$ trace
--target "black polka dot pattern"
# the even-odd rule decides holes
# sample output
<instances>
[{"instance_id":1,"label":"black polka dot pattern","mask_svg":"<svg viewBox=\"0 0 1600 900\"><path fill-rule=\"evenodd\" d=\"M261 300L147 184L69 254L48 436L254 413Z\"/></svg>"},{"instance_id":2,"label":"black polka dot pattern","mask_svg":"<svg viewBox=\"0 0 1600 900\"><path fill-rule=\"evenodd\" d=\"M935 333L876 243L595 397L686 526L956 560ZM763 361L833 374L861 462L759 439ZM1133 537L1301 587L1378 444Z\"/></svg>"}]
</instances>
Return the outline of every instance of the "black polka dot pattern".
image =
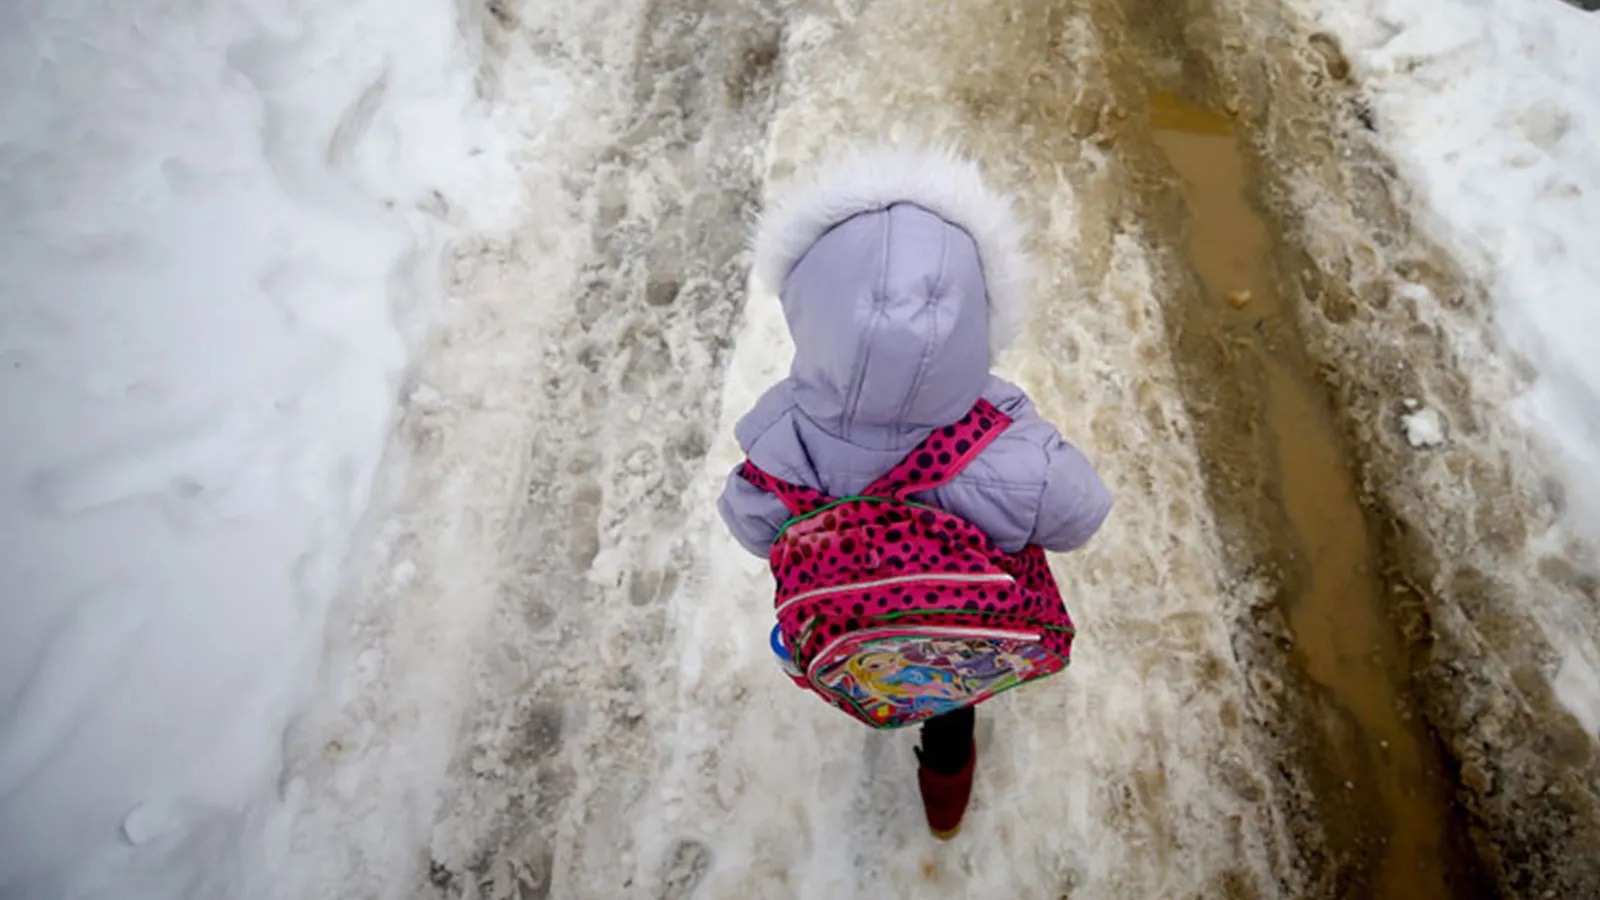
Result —
<instances>
[{"instance_id":1,"label":"black polka dot pattern","mask_svg":"<svg viewBox=\"0 0 1600 900\"><path fill-rule=\"evenodd\" d=\"M959 423L937 430L859 497L839 502L817 491L777 479L747 461L740 474L751 483L779 497L796 517L778 538L771 551L780 629L800 669L829 648L848 647L875 635L916 634L918 629L980 628L1039 633L1041 645L1064 662L1069 659L1074 627L1042 549L1032 545L1017 554L1005 554L977 527L959 516L905 499L950 481L1010 425L1010 419L986 401L981 401ZM832 694L818 690L832 704L876 727L892 727L909 723L875 721ZM803 676L796 683L812 687Z\"/></svg>"},{"instance_id":2,"label":"black polka dot pattern","mask_svg":"<svg viewBox=\"0 0 1600 900\"><path fill-rule=\"evenodd\" d=\"M1009 426L1011 420L986 400L980 400L959 423L935 431L900 463L862 493L868 496L902 498L933 489L950 481Z\"/></svg>"}]
</instances>

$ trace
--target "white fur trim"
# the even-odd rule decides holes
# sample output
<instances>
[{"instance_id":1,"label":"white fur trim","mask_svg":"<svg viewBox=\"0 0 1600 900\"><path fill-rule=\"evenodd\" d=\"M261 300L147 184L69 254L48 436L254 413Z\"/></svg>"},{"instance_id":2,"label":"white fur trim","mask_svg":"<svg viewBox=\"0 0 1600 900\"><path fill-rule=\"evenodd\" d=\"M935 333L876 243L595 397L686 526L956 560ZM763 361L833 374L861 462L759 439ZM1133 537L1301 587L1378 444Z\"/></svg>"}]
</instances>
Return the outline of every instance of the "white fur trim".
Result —
<instances>
[{"instance_id":1,"label":"white fur trim","mask_svg":"<svg viewBox=\"0 0 1600 900\"><path fill-rule=\"evenodd\" d=\"M977 245L990 303L989 320L991 353L997 355L1020 333L1024 320L1032 266L1023 248L1023 233L1008 199L988 189L976 165L947 151L877 147L820 168L806 184L793 188L761 219L754 245L754 274L761 283L776 294L800 257L830 228L851 217L906 201L924 208L966 231Z\"/></svg>"}]
</instances>

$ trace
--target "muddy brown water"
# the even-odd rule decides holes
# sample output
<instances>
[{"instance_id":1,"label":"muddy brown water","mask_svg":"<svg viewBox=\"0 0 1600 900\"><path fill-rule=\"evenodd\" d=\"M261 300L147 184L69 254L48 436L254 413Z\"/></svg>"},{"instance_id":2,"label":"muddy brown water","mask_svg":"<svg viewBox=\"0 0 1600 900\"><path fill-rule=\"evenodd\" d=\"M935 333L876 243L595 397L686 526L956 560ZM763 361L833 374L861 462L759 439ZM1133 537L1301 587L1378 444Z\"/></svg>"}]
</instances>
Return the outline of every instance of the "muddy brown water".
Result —
<instances>
[{"instance_id":1,"label":"muddy brown water","mask_svg":"<svg viewBox=\"0 0 1600 900\"><path fill-rule=\"evenodd\" d=\"M1215 388L1258 395L1241 399L1256 406L1266 441L1255 463L1266 468L1266 487L1279 501L1287 527L1271 535L1273 553L1284 566L1290 652L1318 695L1316 722L1325 745L1312 753L1320 767L1316 817L1326 823L1335 854L1354 865L1352 889L1364 896L1411 898L1462 895L1462 877L1450 824L1458 817L1436 745L1412 708L1403 646L1389 617L1378 556L1339 431L1305 359L1286 335L1287 310L1273 282L1273 235L1250 201L1249 173L1228 118L1170 93L1155 93L1150 108L1151 137L1178 178L1187 215L1185 252L1200 285L1184 318L1185 325L1245 356L1256 378Z\"/></svg>"}]
</instances>

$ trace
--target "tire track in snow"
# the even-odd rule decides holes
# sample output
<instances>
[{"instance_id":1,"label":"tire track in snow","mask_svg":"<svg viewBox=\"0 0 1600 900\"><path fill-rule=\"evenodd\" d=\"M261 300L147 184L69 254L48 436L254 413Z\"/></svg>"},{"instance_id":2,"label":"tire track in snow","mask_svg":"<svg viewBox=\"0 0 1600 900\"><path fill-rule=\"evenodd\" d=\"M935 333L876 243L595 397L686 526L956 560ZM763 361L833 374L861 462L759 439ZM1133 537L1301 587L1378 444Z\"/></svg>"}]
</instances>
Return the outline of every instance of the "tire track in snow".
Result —
<instances>
[{"instance_id":1,"label":"tire track in snow","mask_svg":"<svg viewBox=\"0 0 1600 900\"><path fill-rule=\"evenodd\" d=\"M1527 378L1497 338L1483 289L1429 240L1430 213L1397 172L1362 76L1331 34L1317 32L1300 14L1327 10L1304 0L1225 0L1204 5L1201 15L1172 16L1165 4L1132 0L1126 5L1173 24L1160 51L1236 115L1249 140L1260 181L1258 198L1283 236L1277 280L1295 309L1299 334L1358 463L1362 502L1376 523L1392 615L1404 634L1411 693L1445 751L1459 811L1486 872L1506 894L1584 896L1599 892L1600 761L1595 735L1562 706L1557 693L1571 659L1596 656L1596 550L1565 528L1560 493L1551 491L1552 466L1509 413ZM1443 443L1419 446L1406 434L1407 417L1423 407L1449 425Z\"/></svg>"}]
</instances>

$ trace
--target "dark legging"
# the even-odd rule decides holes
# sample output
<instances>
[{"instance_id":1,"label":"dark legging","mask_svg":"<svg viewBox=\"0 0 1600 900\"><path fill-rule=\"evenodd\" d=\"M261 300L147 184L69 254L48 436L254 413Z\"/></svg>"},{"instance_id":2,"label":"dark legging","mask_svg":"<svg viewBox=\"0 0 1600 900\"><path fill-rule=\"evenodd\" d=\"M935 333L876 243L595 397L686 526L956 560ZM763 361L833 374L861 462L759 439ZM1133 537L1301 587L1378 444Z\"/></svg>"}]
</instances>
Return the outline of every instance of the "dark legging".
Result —
<instances>
[{"instance_id":1,"label":"dark legging","mask_svg":"<svg viewBox=\"0 0 1600 900\"><path fill-rule=\"evenodd\" d=\"M922 764L936 773L950 775L958 773L966 766L971 754L976 712L973 707L967 707L956 711L931 718L922 725L920 759Z\"/></svg>"}]
</instances>

